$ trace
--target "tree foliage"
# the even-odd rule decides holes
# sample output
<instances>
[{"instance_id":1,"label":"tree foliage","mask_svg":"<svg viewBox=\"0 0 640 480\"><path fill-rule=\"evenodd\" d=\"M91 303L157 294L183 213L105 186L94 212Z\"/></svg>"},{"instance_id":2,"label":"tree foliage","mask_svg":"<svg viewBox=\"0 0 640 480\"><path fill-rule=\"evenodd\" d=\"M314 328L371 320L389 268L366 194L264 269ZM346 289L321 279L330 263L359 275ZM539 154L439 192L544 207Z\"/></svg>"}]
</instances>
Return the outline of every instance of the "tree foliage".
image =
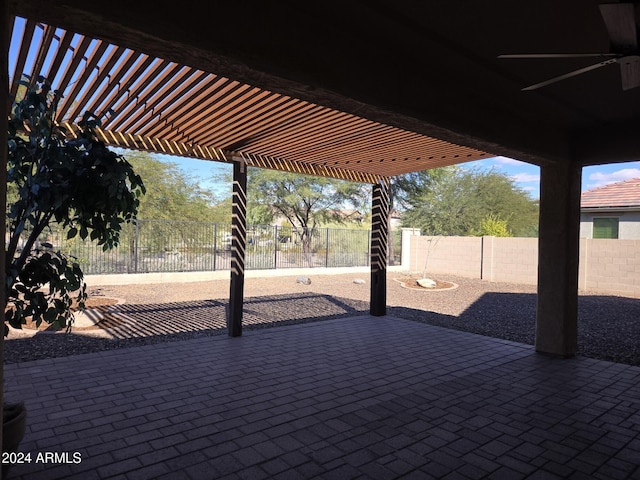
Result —
<instances>
[{"instance_id":1,"label":"tree foliage","mask_svg":"<svg viewBox=\"0 0 640 480\"><path fill-rule=\"evenodd\" d=\"M126 156L143 180L147 188L147 194L142 198L138 212L138 219L152 221L145 224L148 228L141 227L142 223L139 223L136 232L132 229L124 234L122 240L128 247L131 259L135 257L137 239L144 237L154 252L163 252L167 247L167 238L179 239L184 246L196 245L200 242L202 229L188 223L203 222L231 223L231 204L230 199L219 201L211 191L200 186L198 180L182 169L174 162L161 160L146 152L132 152Z\"/></svg>"},{"instance_id":2,"label":"tree foliage","mask_svg":"<svg viewBox=\"0 0 640 480\"><path fill-rule=\"evenodd\" d=\"M486 228L492 221L497 228L496 222L504 222L502 233L509 232L515 236L533 236L537 235L538 213L538 204L525 192L516 187L509 177L493 170L466 169L455 167L439 172L438 177L427 184L416 185L407 195L406 202L408 206L403 216L403 225L422 229L428 235L474 235Z\"/></svg>"},{"instance_id":3,"label":"tree foliage","mask_svg":"<svg viewBox=\"0 0 640 480\"><path fill-rule=\"evenodd\" d=\"M40 243L40 235L52 224L57 224L66 230L69 239L79 236L83 239L90 238L107 250L118 245L122 224L134 218L145 189L143 182L124 157L109 150L95 135L95 128L100 126L99 120L87 112L79 125L79 132L72 136L54 122L56 107L60 97L43 78L39 80L22 101L15 105L8 126L8 153L7 178L10 193L7 217L9 235L7 247L5 290L8 306L5 310L5 321L19 329L28 316L38 325L43 321L65 325L69 323L73 291L81 308L86 298L86 287L79 264L45 242Z\"/></svg>"},{"instance_id":4,"label":"tree foliage","mask_svg":"<svg viewBox=\"0 0 640 480\"><path fill-rule=\"evenodd\" d=\"M404 210L412 207L412 202L419 198L422 193L438 184L455 172L457 167L444 167L440 168L411 172L391 178L391 209L395 208Z\"/></svg>"},{"instance_id":5,"label":"tree foliage","mask_svg":"<svg viewBox=\"0 0 640 480\"><path fill-rule=\"evenodd\" d=\"M422 192L430 188L449 174L456 167L442 167L444 168L433 169L411 172L393 177L390 183L390 193L389 197L391 214L397 211L404 211L412 207L412 202L419 198ZM390 241L388 246L389 250L389 260L391 266L395 264L395 241ZM392 230L390 214L388 221L388 230Z\"/></svg>"},{"instance_id":6,"label":"tree foliage","mask_svg":"<svg viewBox=\"0 0 640 480\"><path fill-rule=\"evenodd\" d=\"M323 177L316 177L264 169L250 168L248 172L248 219L269 220L273 221L276 217L282 217L288 221L300 236L304 251L308 253L312 236L320 225L331 223L344 224L347 220L343 213L344 209L365 209L369 195L367 187L359 184Z\"/></svg>"},{"instance_id":7,"label":"tree foliage","mask_svg":"<svg viewBox=\"0 0 640 480\"><path fill-rule=\"evenodd\" d=\"M188 221L229 223L231 216L231 210L230 203L218 200L210 190L201 187L197 180L179 168L178 163L162 161L145 152L132 152L127 154L127 158L147 186L147 193L141 200L138 214L139 218L149 220L181 220Z\"/></svg>"},{"instance_id":8,"label":"tree foliage","mask_svg":"<svg viewBox=\"0 0 640 480\"><path fill-rule=\"evenodd\" d=\"M481 220L480 225L478 230L472 230L472 234L475 236L484 236L507 237L511 237L512 235L508 228L508 224L507 220L502 219L495 215L489 214L488 216Z\"/></svg>"}]
</instances>

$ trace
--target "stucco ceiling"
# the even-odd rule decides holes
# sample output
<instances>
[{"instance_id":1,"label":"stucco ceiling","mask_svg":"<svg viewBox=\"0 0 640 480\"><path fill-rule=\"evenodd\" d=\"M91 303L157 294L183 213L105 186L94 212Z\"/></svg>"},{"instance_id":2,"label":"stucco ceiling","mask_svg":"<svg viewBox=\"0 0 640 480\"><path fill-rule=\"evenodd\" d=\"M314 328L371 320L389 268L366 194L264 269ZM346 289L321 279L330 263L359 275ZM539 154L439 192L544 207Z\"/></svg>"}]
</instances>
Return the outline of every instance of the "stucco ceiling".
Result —
<instances>
[{"instance_id":1,"label":"stucco ceiling","mask_svg":"<svg viewBox=\"0 0 640 480\"><path fill-rule=\"evenodd\" d=\"M362 2L230 2L206 4L186 0L163 8L156 4L115 0L105 2L30 0L8 0L11 13L90 36L272 92L390 126L492 154L505 155L536 163L576 160L584 164L636 160L639 156L640 88L622 90L618 65L609 65L533 91L521 91L524 87L593 63L593 58L537 59L499 59L500 54L535 53L597 53L610 51L610 39L596 0L516 2L503 0L490 2L381 0Z\"/></svg>"}]
</instances>

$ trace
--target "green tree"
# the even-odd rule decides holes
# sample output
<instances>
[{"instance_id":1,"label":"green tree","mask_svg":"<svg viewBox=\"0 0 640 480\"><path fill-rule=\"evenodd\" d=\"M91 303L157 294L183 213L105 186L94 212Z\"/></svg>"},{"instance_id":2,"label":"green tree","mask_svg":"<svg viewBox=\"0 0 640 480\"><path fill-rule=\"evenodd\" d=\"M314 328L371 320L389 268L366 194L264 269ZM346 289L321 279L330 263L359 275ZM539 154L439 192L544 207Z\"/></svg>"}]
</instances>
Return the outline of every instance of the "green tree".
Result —
<instances>
[{"instance_id":1,"label":"green tree","mask_svg":"<svg viewBox=\"0 0 640 480\"><path fill-rule=\"evenodd\" d=\"M508 224L507 220L502 219L495 215L489 214L488 216L481 220L479 229L476 231L472 231L473 236L484 236L507 237L511 237L512 235L508 228Z\"/></svg>"},{"instance_id":2,"label":"green tree","mask_svg":"<svg viewBox=\"0 0 640 480\"><path fill-rule=\"evenodd\" d=\"M214 204L209 207L210 212L210 221L218 223L227 224L231 224L232 210L232 204L231 197L227 197L221 200L217 200L215 204Z\"/></svg>"},{"instance_id":3,"label":"green tree","mask_svg":"<svg viewBox=\"0 0 640 480\"><path fill-rule=\"evenodd\" d=\"M141 242L149 252L164 252L167 248L167 238L177 239L186 248L196 248L202 241L201 235L202 229L192 222L206 222L229 223L231 219L231 206L230 199L218 200L210 190L201 187L197 180L181 169L177 163L162 161L145 152L131 152L128 159L143 180L147 188L147 193L139 205L137 231L131 230L123 234L123 244L128 245L130 259L135 258L136 241Z\"/></svg>"},{"instance_id":4,"label":"green tree","mask_svg":"<svg viewBox=\"0 0 640 480\"><path fill-rule=\"evenodd\" d=\"M250 225L271 225L275 220L275 209L270 205L266 205L255 200L257 199L249 198L248 200L247 213L247 223Z\"/></svg>"},{"instance_id":5,"label":"green tree","mask_svg":"<svg viewBox=\"0 0 640 480\"><path fill-rule=\"evenodd\" d=\"M411 207L411 202L418 197L424 191L434 185L452 172L456 167L443 167L441 168L411 172L393 177L390 184L390 193L389 197L391 213L395 211L403 211ZM388 256L390 265L395 265L395 243L400 241L401 235L395 235L391 227L391 215L388 217L388 229L390 233L390 240L388 244Z\"/></svg>"},{"instance_id":6,"label":"green tree","mask_svg":"<svg viewBox=\"0 0 640 480\"><path fill-rule=\"evenodd\" d=\"M264 169L250 168L248 172L248 218L265 217L265 209L274 217L283 217L289 222L300 237L304 253L310 253L311 239L319 226L329 223L338 223L343 224L348 221L342 214L342 210L349 208L359 210L364 209L370 194L367 186L345 181L322 177L316 177Z\"/></svg>"},{"instance_id":7,"label":"green tree","mask_svg":"<svg viewBox=\"0 0 640 480\"><path fill-rule=\"evenodd\" d=\"M391 178L391 195L390 193L391 209L396 208L402 210L408 209L412 206L412 202L424 192L455 173L458 167L443 167L433 169L411 172Z\"/></svg>"},{"instance_id":8,"label":"green tree","mask_svg":"<svg viewBox=\"0 0 640 480\"><path fill-rule=\"evenodd\" d=\"M206 222L222 222L230 220L230 208L226 215L222 210L215 207L222 202L209 190L200 187L197 180L180 169L177 163L160 161L147 152L129 152L127 158L144 182L147 187L147 193L141 201L138 213L139 218L149 220L176 220Z\"/></svg>"},{"instance_id":9,"label":"green tree","mask_svg":"<svg viewBox=\"0 0 640 480\"><path fill-rule=\"evenodd\" d=\"M516 187L509 177L493 170L465 169L456 167L448 170L435 181L426 186L414 189L407 197L408 207L403 216L403 225L421 228L425 233L435 235L472 235L480 230L483 221L491 216L506 222L506 229L516 236L533 236L537 235L538 205L527 193Z\"/></svg>"},{"instance_id":10,"label":"green tree","mask_svg":"<svg viewBox=\"0 0 640 480\"><path fill-rule=\"evenodd\" d=\"M44 79L39 79L35 86L14 108L8 126L8 149L7 178L10 192L7 219L9 233L6 251L6 276L5 291L8 304L5 310L5 321L19 329L29 316L38 326L43 321L61 326L70 325L73 294L81 309L86 298L86 287L79 264L49 244L40 240L40 235L54 223L66 230L68 240L80 235L82 239L90 238L107 250L118 245L123 224L135 218L141 197L146 192L142 181L125 158L107 149L94 133L100 123L98 119L87 113L79 123L79 132L73 137L54 122L59 96ZM5 336L9 332L5 322Z\"/></svg>"}]
</instances>

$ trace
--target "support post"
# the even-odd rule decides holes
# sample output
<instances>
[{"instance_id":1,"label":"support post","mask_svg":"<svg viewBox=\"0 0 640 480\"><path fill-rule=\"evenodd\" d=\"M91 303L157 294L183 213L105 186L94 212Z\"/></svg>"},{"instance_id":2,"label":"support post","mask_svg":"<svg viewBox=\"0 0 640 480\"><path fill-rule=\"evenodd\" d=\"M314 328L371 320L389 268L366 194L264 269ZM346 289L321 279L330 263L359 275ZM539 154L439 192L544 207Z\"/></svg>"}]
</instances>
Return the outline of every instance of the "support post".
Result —
<instances>
[{"instance_id":1,"label":"support post","mask_svg":"<svg viewBox=\"0 0 640 480\"><path fill-rule=\"evenodd\" d=\"M329 266L329 228L326 228L325 231L325 267L328 268Z\"/></svg>"},{"instance_id":2,"label":"support post","mask_svg":"<svg viewBox=\"0 0 640 480\"><path fill-rule=\"evenodd\" d=\"M581 181L582 167L576 163L547 165L541 167L540 198L538 284L535 350L539 352L564 357L570 357L576 354L577 348L579 239L580 215Z\"/></svg>"},{"instance_id":3,"label":"support post","mask_svg":"<svg viewBox=\"0 0 640 480\"><path fill-rule=\"evenodd\" d=\"M390 186L389 180L385 178L382 182L373 185L372 202L371 259L371 287L370 310L371 315L376 316L386 316L387 298L386 278L388 258L388 241L389 235L388 220L390 212L389 193Z\"/></svg>"},{"instance_id":4,"label":"support post","mask_svg":"<svg viewBox=\"0 0 640 480\"><path fill-rule=\"evenodd\" d=\"M277 270L278 250L279 243L278 238L278 226L276 225L272 228L274 228L273 235L274 243L273 241L274 249L274 264L273 268Z\"/></svg>"},{"instance_id":5,"label":"support post","mask_svg":"<svg viewBox=\"0 0 640 480\"><path fill-rule=\"evenodd\" d=\"M420 229L412 228L402 228L401 233L401 264L402 268L407 270L411 270L411 259L416 256L411 248L412 243L412 237L421 235Z\"/></svg>"},{"instance_id":6,"label":"support post","mask_svg":"<svg viewBox=\"0 0 640 480\"><path fill-rule=\"evenodd\" d=\"M229 336L234 337L242 336L242 327L244 284L244 278L247 232L246 224L247 184L246 164L241 160L233 164L232 220L231 267L230 298L229 305L229 312L227 322Z\"/></svg>"},{"instance_id":7,"label":"support post","mask_svg":"<svg viewBox=\"0 0 640 480\"><path fill-rule=\"evenodd\" d=\"M217 253L218 248L217 243L217 223L214 223L213 238L213 271L217 270Z\"/></svg>"}]
</instances>

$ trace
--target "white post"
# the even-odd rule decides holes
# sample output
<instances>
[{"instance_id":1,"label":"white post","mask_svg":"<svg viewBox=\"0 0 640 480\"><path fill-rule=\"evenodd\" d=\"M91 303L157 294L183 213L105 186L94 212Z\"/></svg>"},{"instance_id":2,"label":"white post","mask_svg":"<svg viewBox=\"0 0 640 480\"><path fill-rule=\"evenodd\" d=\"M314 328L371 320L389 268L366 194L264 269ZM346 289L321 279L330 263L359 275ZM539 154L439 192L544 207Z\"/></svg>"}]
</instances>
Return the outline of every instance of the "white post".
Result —
<instances>
[{"instance_id":1,"label":"white post","mask_svg":"<svg viewBox=\"0 0 640 480\"><path fill-rule=\"evenodd\" d=\"M421 235L420 229L412 228L401 228L401 264L402 268L407 270L411 270L411 265L412 253L413 253L411 249L412 237Z\"/></svg>"}]
</instances>

